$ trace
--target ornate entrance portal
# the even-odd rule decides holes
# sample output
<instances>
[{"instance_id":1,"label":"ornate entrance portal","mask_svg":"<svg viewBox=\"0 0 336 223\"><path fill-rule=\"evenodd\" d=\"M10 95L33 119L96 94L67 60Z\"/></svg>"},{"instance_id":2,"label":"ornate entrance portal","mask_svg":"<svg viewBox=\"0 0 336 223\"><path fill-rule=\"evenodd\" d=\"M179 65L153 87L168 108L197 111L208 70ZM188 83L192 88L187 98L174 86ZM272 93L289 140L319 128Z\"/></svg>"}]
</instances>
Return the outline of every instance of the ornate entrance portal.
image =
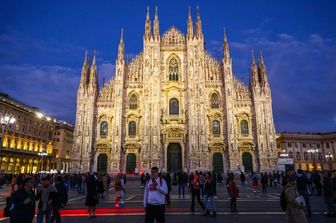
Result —
<instances>
[{"instance_id":1,"label":"ornate entrance portal","mask_svg":"<svg viewBox=\"0 0 336 223\"><path fill-rule=\"evenodd\" d=\"M135 173L136 163L136 155L133 153L131 153L127 155L126 168L127 175L128 174L133 174Z\"/></svg>"},{"instance_id":2,"label":"ornate entrance portal","mask_svg":"<svg viewBox=\"0 0 336 223\"><path fill-rule=\"evenodd\" d=\"M216 173L222 173L224 172L223 163L223 155L221 153L217 152L213 154L213 171Z\"/></svg>"},{"instance_id":3,"label":"ornate entrance portal","mask_svg":"<svg viewBox=\"0 0 336 223\"><path fill-rule=\"evenodd\" d=\"M253 171L252 155L248 152L243 152L242 157L242 163L244 167L245 173L249 173Z\"/></svg>"},{"instance_id":4,"label":"ornate entrance portal","mask_svg":"<svg viewBox=\"0 0 336 223\"><path fill-rule=\"evenodd\" d=\"M101 172L106 173L107 171L107 155L105 154L100 154L98 157L97 168L97 172L99 173L103 173Z\"/></svg>"},{"instance_id":5,"label":"ornate entrance portal","mask_svg":"<svg viewBox=\"0 0 336 223\"><path fill-rule=\"evenodd\" d=\"M177 172L180 170L182 170L182 152L181 145L178 143L171 143L168 145L167 154L167 169L169 173Z\"/></svg>"}]
</instances>

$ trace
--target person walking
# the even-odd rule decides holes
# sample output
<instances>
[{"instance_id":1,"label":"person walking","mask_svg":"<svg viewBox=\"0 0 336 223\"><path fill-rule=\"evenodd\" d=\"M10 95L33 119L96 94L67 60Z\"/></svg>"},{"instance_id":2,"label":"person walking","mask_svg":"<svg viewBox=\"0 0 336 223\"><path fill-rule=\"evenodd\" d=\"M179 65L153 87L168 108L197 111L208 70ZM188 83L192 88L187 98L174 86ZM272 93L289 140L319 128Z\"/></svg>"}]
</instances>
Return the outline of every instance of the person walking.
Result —
<instances>
[{"instance_id":1,"label":"person walking","mask_svg":"<svg viewBox=\"0 0 336 223\"><path fill-rule=\"evenodd\" d=\"M196 171L190 185L190 189L192 194L191 211L193 214L195 210L195 196L197 199L197 201L204 211L205 209L203 202L200 199L200 177L198 171Z\"/></svg>"},{"instance_id":2,"label":"person walking","mask_svg":"<svg viewBox=\"0 0 336 223\"><path fill-rule=\"evenodd\" d=\"M99 198L104 198L104 192L105 190L103 176L100 174L99 173L97 184L98 182L98 192Z\"/></svg>"},{"instance_id":3,"label":"person walking","mask_svg":"<svg viewBox=\"0 0 336 223\"><path fill-rule=\"evenodd\" d=\"M240 175L241 185L242 187L247 185L245 183L246 179L244 172L241 172Z\"/></svg>"},{"instance_id":4,"label":"person walking","mask_svg":"<svg viewBox=\"0 0 336 223\"><path fill-rule=\"evenodd\" d=\"M56 199L57 191L56 187L54 185L50 184L50 181L49 177L46 177L42 178L42 186L38 187L37 192L36 200L39 200L37 218L37 223L42 223L45 216L46 222L46 223L50 223L51 219L52 205L55 199Z\"/></svg>"},{"instance_id":5,"label":"person walking","mask_svg":"<svg viewBox=\"0 0 336 223\"><path fill-rule=\"evenodd\" d=\"M94 175L90 175L87 182L87 191L85 203L88 208L88 216L89 218L96 217L95 214L96 206L98 203L98 188L97 181Z\"/></svg>"},{"instance_id":6,"label":"person walking","mask_svg":"<svg viewBox=\"0 0 336 223\"><path fill-rule=\"evenodd\" d=\"M331 173L324 171L323 176L323 193L324 199L327 209L326 217L336 217L336 210L335 206L333 202L333 191L332 184Z\"/></svg>"},{"instance_id":7,"label":"person walking","mask_svg":"<svg viewBox=\"0 0 336 223\"><path fill-rule=\"evenodd\" d=\"M239 190L234 180L234 176L232 172L229 176L229 180L228 185L229 195L231 199L231 212L237 212L237 199L239 196Z\"/></svg>"},{"instance_id":8,"label":"person walking","mask_svg":"<svg viewBox=\"0 0 336 223\"><path fill-rule=\"evenodd\" d=\"M261 173L261 178L262 190L263 192L267 192L267 178L266 177L267 173Z\"/></svg>"},{"instance_id":9,"label":"person walking","mask_svg":"<svg viewBox=\"0 0 336 223\"><path fill-rule=\"evenodd\" d=\"M64 207L66 204L68 200L67 188L66 187L63 181L63 179L61 175L59 175L56 177L56 181L55 186L57 190L57 195L53 201L52 213L51 223L53 223L55 219L56 223L61 223L61 220L60 209Z\"/></svg>"},{"instance_id":10,"label":"person walking","mask_svg":"<svg viewBox=\"0 0 336 223\"><path fill-rule=\"evenodd\" d=\"M302 170L300 168L297 172L296 176L297 178L296 182L297 188L299 195L303 196L304 197L306 206L307 214L308 217L311 217L312 213L310 205L309 196L307 188L307 179Z\"/></svg>"},{"instance_id":11,"label":"person walking","mask_svg":"<svg viewBox=\"0 0 336 223\"><path fill-rule=\"evenodd\" d=\"M121 174L118 174L115 180L114 188L116 192L116 194L114 206L115 208L119 208L123 207L124 203L124 185L123 180Z\"/></svg>"},{"instance_id":12,"label":"person walking","mask_svg":"<svg viewBox=\"0 0 336 223\"><path fill-rule=\"evenodd\" d=\"M297 202L296 198L300 196L297 190L296 180L296 176L291 176L286 180L288 180L288 184L285 188L285 192L287 204L286 209L286 222L289 223L307 223L307 220L303 211L305 206L304 205Z\"/></svg>"},{"instance_id":13,"label":"person walking","mask_svg":"<svg viewBox=\"0 0 336 223\"><path fill-rule=\"evenodd\" d=\"M212 208L213 214L210 216L215 217L216 217L216 206L215 199L214 180L213 176L214 177L211 173L212 172L207 172L206 175L206 180L204 186L204 207L205 211L204 216L210 215L210 212L208 208L208 201L210 198L211 205L212 203Z\"/></svg>"},{"instance_id":14,"label":"person walking","mask_svg":"<svg viewBox=\"0 0 336 223\"><path fill-rule=\"evenodd\" d=\"M26 177L23 181L23 187L16 191L13 195L12 200L12 204L13 208L10 213L10 223L32 223L35 213L35 204L36 202L34 193L33 189L34 185L34 181L32 177Z\"/></svg>"},{"instance_id":15,"label":"person walking","mask_svg":"<svg viewBox=\"0 0 336 223\"><path fill-rule=\"evenodd\" d=\"M181 196L181 191L182 193L182 197L184 200L185 196L185 188L187 181L187 177L185 173L181 170L180 170L177 177L178 183L178 194L179 200Z\"/></svg>"},{"instance_id":16,"label":"person walking","mask_svg":"<svg viewBox=\"0 0 336 223\"><path fill-rule=\"evenodd\" d=\"M168 189L166 181L161 177L159 177L158 172L158 168L156 167L152 167L151 170L151 179L147 181L146 185L145 185L143 202L146 213L145 214L145 223L153 223L156 218L157 223L164 223L165 221L165 196L168 192Z\"/></svg>"}]
</instances>

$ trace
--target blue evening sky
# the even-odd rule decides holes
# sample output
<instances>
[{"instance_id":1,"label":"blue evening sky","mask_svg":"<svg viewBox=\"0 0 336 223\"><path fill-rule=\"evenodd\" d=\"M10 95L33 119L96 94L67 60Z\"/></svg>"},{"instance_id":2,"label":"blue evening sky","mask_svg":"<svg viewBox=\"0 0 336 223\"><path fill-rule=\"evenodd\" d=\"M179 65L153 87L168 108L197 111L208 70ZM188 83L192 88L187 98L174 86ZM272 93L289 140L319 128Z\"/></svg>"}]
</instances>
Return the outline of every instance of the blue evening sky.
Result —
<instances>
[{"instance_id":1,"label":"blue evening sky","mask_svg":"<svg viewBox=\"0 0 336 223\"><path fill-rule=\"evenodd\" d=\"M257 52L262 49L269 76L273 99L273 112L277 131L315 131L336 131L336 1L289 0L275 1L266 0L242 1L218 1L203 0L193 1L174 0L120 1L63 1L59 0L45 1L28 1L2 0L0 6L0 90L29 105L40 107L43 112L73 123L75 119L76 96L85 49L89 49L90 55L96 48L100 83L104 77L108 81L114 73L114 68L121 28L124 27L124 36L127 58L130 59L142 51L146 5L150 6L151 20L154 16L154 6L158 6L161 34L174 25L186 34L187 6L191 6L194 22L196 17L196 6L200 5L200 10L207 51L218 59L222 57L221 48L223 37L223 27L226 27L233 63L233 72L246 83L248 82L251 48Z\"/></svg>"}]
</instances>

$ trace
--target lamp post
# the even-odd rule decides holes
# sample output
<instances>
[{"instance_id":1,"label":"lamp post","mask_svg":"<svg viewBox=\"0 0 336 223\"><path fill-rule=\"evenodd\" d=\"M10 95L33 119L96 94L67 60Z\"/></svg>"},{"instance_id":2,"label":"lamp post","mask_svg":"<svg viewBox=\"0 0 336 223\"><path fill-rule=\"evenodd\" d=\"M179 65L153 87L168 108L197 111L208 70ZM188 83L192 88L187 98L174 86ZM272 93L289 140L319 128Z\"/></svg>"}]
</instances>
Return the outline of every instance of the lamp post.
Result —
<instances>
[{"instance_id":1,"label":"lamp post","mask_svg":"<svg viewBox=\"0 0 336 223\"><path fill-rule=\"evenodd\" d=\"M313 158L313 163L314 169L316 172L316 166L315 153L318 153L320 151L317 149L309 149L307 152L312 154Z\"/></svg>"},{"instance_id":2,"label":"lamp post","mask_svg":"<svg viewBox=\"0 0 336 223\"><path fill-rule=\"evenodd\" d=\"M2 147L3 143L4 135L5 128L10 124L12 124L16 122L16 120L14 116L14 115L6 113L4 114L0 112L0 116L1 132L1 142L0 146Z\"/></svg>"},{"instance_id":3,"label":"lamp post","mask_svg":"<svg viewBox=\"0 0 336 223\"><path fill-rule=\"evenodd\" d=\"M329 166L329 167L330 172L333 168L332 169L332 164L333 154L332 156L331 152L327 152L329 153L325 155L326 160L327 159Z\"/></svg>"},{"instance_id":4,"label":"lamp post","mask_svg":"<svg viewBox=\"0 0 336 223\"><path fill-rule=\"evenodd\" d=\"M42 157L41 166L41 170L39 171L43 171L43 166L44 156L47 156L49 154L45 152L39 152L38 155Z\"/></svg>"}]
</instances>

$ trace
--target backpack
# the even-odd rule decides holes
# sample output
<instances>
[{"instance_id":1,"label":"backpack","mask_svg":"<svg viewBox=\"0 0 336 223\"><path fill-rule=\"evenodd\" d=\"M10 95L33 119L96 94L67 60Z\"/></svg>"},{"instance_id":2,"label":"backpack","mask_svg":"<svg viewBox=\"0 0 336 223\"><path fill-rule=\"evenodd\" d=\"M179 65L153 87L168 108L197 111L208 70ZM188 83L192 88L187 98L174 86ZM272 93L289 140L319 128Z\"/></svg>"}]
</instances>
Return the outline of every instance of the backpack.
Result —
<instances>
[{"instance_id":1,"label":"backpack","mask_svg":"<svg viewBox=\"0 0 336 223\"><path fill-rule=\"evenodd\" d=\"M285 187L281 193L280 196L280 205L281 209L285 212L286 211L287 203L286 195L285 191L287 188Z\"/></svg>"}]
</instances>

